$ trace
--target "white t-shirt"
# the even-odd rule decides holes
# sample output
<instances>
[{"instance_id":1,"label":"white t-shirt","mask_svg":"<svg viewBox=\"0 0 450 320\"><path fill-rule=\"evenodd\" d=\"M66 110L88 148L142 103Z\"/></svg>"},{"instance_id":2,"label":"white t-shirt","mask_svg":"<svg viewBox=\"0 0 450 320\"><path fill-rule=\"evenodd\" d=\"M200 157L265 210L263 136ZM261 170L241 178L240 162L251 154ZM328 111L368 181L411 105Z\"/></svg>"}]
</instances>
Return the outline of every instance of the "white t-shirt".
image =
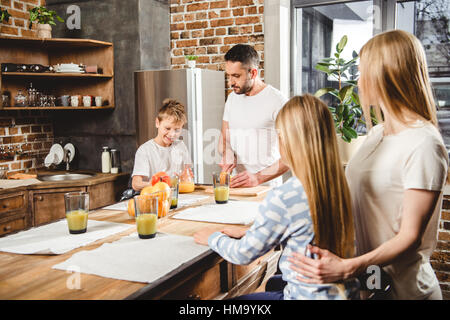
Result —
<instances>
[{"instance_id":1,"label":"white t-shirt","mask_svg":"<svg viewBox=\"0 0 450 320\"><path fill-rule=\"evenodd\" d=\"M248 96L244 94L237 94L233 92L229 95L225 105L223 120L228 122L229 126L230 140L231 147L237 158L237 165L236 170L238 173L246 170L252 173L256 173L278 161L280 157L278 146L278 140L275 128L275 120L279 111L288 100L281 92L268 84L262 91L253 96ZM275 185L279 185L281 181L281 177L272 180L271 184Z\"/></svg>"},{"instance_id":2,"label":"white t-shirt","mask_svg":"<svg viewBox=\"0 0 450 320\"><path fill-rule=\"evenodd\" d=\"M384 125L377 125L369 132L366 140L350 161L346 170L346 174L352 199L356 238L357 255L361 255L373 250L392 238L399 232L402 217L402 204L404 193L407 189L417 189L441 191L441 195L427 227L420 247L410 254L383 269L392 276L393 285L392 298L397 299L425 299L440 288L437 279L429 262L429 258L436 247L438 225L442 201L442 191L446 181L448 164L448 156L440 134L437 128L430 124L418 120L413 127L406 129L395 135L383 136Z\"/></svg>"},{"instance_id":3,"label":"white t-shirt","mask_svg":"<svg viewBox=\"0 0 450 320\"><path fill-rule=\"evenodd\" d=\"M132 176L138 175L142 176L151 177L158 172L163 171L170 175L180 172L185 164L191 164L192 162L190 158L189 153L183 141L179 140L173 142L169 147L165 147L158 145L153 138L139 147L136 153Z\"/></svg>"}]
</instances>

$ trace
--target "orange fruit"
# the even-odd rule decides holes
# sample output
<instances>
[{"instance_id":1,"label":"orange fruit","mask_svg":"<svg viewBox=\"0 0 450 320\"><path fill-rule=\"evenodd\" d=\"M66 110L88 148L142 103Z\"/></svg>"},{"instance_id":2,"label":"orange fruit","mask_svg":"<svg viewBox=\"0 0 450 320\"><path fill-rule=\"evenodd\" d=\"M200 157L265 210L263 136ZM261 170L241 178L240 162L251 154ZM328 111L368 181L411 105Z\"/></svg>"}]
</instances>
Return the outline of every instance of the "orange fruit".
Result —
<instances>
[{"instance_id":1,"label":"orange fruit","mask_svg":"<svg viewBox=\"0 0 450 320\"><path fill-rule=\"evenodd\" d=\"M141 191L141 195L147 195L151 194L155 196L158 196L158 217L162 217L165 216L170 208L170 203L171 197L170 199L171 191L170 187L167 183L160 181L155 184L156 185L144 187Z\"/></svg>"},{"instance_id":2,"label":"orange fruit","mask_svg":"<svg viewBox=\"0 0 450 320\"><path fill-rule=\"evenodd\" d=\"M162 206L160 211L158 207L158 218L165 217L168 213L170 208L170 204L169 200L166 200L162 202Z\"/></svg>"},{"instance_id":3,"label":"orange fruit","mask_svg":"<svg viewBox=\"0 0 450 320\"><path fill-rule=\"evenodd\" d=\"M134 199L130 199L129 201L128 199L128 205L127 207L129 216L132 217L136 216L135 215L135 208Z\"/></svg>"},{"instance_id":4,"label":"orange fruit","mask_svg":"<svg viewBox=\"0 0 450 320\"><path fill-rule=\"evenodd\" d=\"M171 183L170 182L171 179L170 178L167 174L168 173L162 172L158 172L152 176L151 181L152 186L156 184L157 182L162 181L166 183L170 186Z\"/></svg>"}]
</instances>

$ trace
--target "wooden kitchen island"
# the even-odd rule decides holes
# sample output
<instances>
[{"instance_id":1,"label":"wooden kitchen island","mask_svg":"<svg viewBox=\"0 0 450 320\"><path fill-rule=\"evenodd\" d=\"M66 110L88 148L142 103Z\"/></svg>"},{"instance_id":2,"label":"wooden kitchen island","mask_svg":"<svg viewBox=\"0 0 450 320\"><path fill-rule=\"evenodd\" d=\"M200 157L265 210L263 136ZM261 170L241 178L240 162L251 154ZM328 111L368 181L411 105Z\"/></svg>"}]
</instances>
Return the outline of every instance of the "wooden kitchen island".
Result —
<instances>
[{"instance_id":1,"label":"wooden kitchen island","mask_svg":"<svg viewBox=\"0 0 450 320\"><path fill-rule=\"evenodd\" d=\"M225 299L251 292L256 289L276 271L280 251L272 251L246 266L238 266L227 262L214 252L209 250L198 256L193 257L189 262L183 264L176 269L150 284L119 280L80 273L80 287L76 289L71 289L70 280L73 274L64 271L51 269L51 267L68 259L76 252L83 250L91 250L100 246L104 243L115 241L126 235L136 232L136 227L131 229L97 241L90 245L82 247L60 255L23 255L0 252L0 299L196 299ZM174 219L170 216L185 208L181 208L172 212L166 217L159 220L158 231L168 233L191 236L198 230L206 226L219 230L224 224L197 222ZM89 219L125 223L135 226L135 221L126 212L100 209L89 213ZM255 197L231 197L250 201L261 201L266 195ZM213 195L207 199L200 201L196 205L214 202ZM204 191L196 191L197 194L205 194Z\"/></svg>"}]
</instances>

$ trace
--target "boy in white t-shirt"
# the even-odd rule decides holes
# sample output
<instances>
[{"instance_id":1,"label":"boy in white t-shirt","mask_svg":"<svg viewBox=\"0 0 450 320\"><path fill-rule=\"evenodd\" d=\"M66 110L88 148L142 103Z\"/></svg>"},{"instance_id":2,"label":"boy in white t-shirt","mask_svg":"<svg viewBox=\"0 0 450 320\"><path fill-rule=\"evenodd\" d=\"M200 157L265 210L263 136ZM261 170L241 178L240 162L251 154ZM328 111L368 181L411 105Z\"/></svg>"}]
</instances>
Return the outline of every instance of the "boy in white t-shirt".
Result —
<instances>
[{"instance_id":1,"label":"boy in white t-shirt","mask_svg":"<svg viewBox=\"0 0 450 320\"><path fill-rule=\"evenodd\" d=\"M185 107L180 103L172 99L165 99L155 121L158 132L156 137L141 145L136 152L133 172L132 175L132 186L134 190L139 191L145 187L151 185L151 177L158 172L164 171L169 175L178 174L190 167L192 164L187 148L183 141L177 140L182 132L182 128L186 121Z\"/></svg>"}]
</instances>

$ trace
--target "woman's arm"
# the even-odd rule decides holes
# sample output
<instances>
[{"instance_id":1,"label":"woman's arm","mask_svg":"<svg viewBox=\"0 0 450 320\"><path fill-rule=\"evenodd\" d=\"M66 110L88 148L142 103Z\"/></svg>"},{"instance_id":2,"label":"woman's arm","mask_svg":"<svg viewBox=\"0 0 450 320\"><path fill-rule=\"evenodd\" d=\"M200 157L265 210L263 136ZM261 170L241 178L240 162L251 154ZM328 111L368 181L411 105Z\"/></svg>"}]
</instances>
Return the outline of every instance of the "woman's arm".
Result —
<instances>
[{"instance_id":1,"label":"woman's arm","mask_svg":"<svg viewBox=\"0 0 450 320\"><path fill-rule=\"evenodd\" d=\"M415 189L407 189L405 193L403 200L402 220L398 234L375 249L361 256L349 259L344 259L340 258L328 251L315 247L311 247L311 253L317 254L319 259L315 260L296 253L289 260L292 264L292 269L303 275L308 277L309 279L298 276L297 280L308 283L329 283L353 277L367 270L370 265L384 266L392 263L415 250L420 246L425 230L438 202L440 192Z\"/></svg>"}]
</instances>

